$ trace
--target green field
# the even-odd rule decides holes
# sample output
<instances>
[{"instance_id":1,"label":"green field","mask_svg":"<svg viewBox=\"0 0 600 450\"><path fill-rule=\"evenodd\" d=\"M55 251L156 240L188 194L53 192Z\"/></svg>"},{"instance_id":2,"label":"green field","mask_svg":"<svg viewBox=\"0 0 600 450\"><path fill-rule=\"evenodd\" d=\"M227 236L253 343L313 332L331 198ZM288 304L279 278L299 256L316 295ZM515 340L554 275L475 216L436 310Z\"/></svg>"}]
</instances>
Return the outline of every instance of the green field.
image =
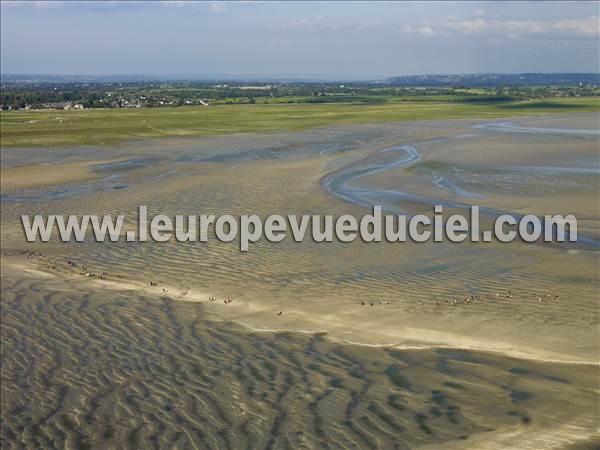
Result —
<instances>
[{"instance_id":1,"label":"green field","mask_svg":"<svg viewBox=\"0 0 600 450\"><path fill-rule=\"evenodd\" d=\"M459 118L493 118L535 114L600 111L600 97L581 97L577 98L548 98L529 101L505 102L410 101L383 103L273 104L196 106L172 108L114 109L96 109L83 111L35 110L4 111L0 113L0 143L2 147L17 146L50 146L83 144L104 145L132 139L161 137L213 135L230 133L287 130L297 130L332 124Z\"/></svg>"}]
</instances>

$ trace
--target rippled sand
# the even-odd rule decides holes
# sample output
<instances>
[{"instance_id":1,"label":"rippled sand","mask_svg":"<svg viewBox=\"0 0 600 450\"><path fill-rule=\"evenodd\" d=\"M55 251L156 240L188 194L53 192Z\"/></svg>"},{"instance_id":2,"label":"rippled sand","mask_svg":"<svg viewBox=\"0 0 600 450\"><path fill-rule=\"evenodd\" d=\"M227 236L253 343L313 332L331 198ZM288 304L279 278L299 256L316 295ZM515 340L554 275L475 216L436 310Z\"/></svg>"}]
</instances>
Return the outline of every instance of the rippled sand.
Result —
<instances>
[{"instance_id":1,"label":"rippled sand","mask_svg":"<svg viewBox=\"0 0 600 450\"><path fill-rule=\"evenodd\" d=\"M333 343L321 334L251 332L231 322L213 321L203 305L122 293L106 296L91 287L53 277L41 278L7 270L3 273L2 342L3 447L53 448L125 447L138 448L297 448L301 446L328 448L397 448L459 440L483 448L487 445L505 445L518 439L536 449L547 443L564 443L585 435L595 426L598 392L592 388L597 373L595 367L542 364L483 353L449 349L399 350Z\"/></svg>"},{"instance_id":2,"label":"rippled sand","mask_svg":"<svg viewBox=\"0 0 600 450\"><path fill-rule=\"evenodd\" d=\"M127 213L132 227L139 203L147 205L152 214L365 214L366 208L329 193L324 182L333 175L382 160L377 153L394 146L410 145L422 155L416 163L383 171L354 180L352 186L372 189L369 199L406 213L432 212L423 197L490 208L519 214L576 213L584 235L598 239L598 137L515 133L474 127L472 122L446 121L323 128L299 133L279 133L133 143L110 149L2 149L2 170L32 163L91 166L81 181L40 186L2 186L2 447L261 448L402 448L426 445L465 448L533 448L596 445L599 415L598 250L594 247L526 244L372 243L257 242L248 253L239 253L239 243L110 243L24 244L19 214ZM523 127L594 129L597 114L545 119L523 119L514 122ZM415 199L380 193L385 190L421 197Z\"/></svg>"}]
</instances>

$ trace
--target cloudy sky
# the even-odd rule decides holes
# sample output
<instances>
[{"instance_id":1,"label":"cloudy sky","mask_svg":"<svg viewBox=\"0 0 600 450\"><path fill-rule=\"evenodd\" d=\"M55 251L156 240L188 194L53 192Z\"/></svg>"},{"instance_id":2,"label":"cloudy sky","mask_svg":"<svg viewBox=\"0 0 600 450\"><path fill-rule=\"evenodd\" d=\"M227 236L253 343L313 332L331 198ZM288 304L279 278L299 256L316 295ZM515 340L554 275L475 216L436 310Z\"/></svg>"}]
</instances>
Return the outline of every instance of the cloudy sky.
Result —
<instances>
[{"instance_id":1,"label":"cloudy sky","mask_svg":"<svg viewBox=\"0 0 600 450\"><path fill-rule=\"evenodd\" d=\"M156 75L312 77L343 79L371 79L397 75L439 73L506 72L598 72L600 48L600 2L429 2L425 3L361 2L313 2L309 3L271 2L91 2L3 1L1 8L1 68L3 73L82 74L152 74Z\"/></svg>"}]
</instances>

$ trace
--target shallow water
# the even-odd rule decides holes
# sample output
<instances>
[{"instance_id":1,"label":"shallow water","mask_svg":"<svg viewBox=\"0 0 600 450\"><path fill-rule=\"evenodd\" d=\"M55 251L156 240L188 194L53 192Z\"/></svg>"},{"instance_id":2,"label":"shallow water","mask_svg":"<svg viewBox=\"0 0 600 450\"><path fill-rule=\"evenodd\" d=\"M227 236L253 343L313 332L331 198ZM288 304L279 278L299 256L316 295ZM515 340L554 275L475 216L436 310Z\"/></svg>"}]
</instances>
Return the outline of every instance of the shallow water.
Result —
<instances>
[{"instance_id":1,"label":"shallow water","mask_svg":"<svg viewBox=\"0 0 600 450\"><path fill-rule=\"evenodd\" d=\"M128 188L129 184L121 182L122 176L118 174L112 174L102 179L95 181L80 183L75 183L64 185L51 189L42 189L36 188L28 189L24 189L14 192L0 195L0 201L5 202L39 202L63 199L88 193L93 193Z\"/></svg>"},{"instance_id":2,"label":"shallow water","mask_svg":"<svg viewBox=\"0 0 600 450\"><path fill-rule=\"evenodd\" d=\"M569 162L559 166L513 166L503 167L477 166L459 167L447 166L433 171L426 166L417 164L424 158L418 148L419 142L409 144L397 145L384 148L357 162L349 164L328 174L322 181L322 186L332 194L346 201L362 206L372 207L376 205L382 205L384 211L399 214L407 214L406 210L397 207L398 200L429 206L439 205L449 208L466 210L479 199L485 199L485 195L462 188L448 179L451 175L459 182L469 183L478 176L484 177L488 188L495 176L496 184L506 189L509 185L520 192L532 187L547 188L540 183L551 175L551 180L545 184L555 186L561 183L579 183L583 188L592 185L590 178L597 184L600 170L596 167L569 167ZM439 197L431 197L396 189L382 189L372 185L361 187L359 181L367 176L398 168L416 168L422 177L437 187L449 192L460 201L449 200ZM518 127L509 123L492 123L481 125L475 125L474 128L485 130L495 130L515 129L528 134L545 134L546 128ZM480 212L495 218L501 215L508 214L519 220L525 216L516 212L480 206ZM566 244L584 246L594 249L600 249L600 240L592 236L587 236L579 233L577 244ZM569 129L552 129L552 134L570 136ZM435 139L436 145L443 146L449 139ZM575 130L577 135L593 136L585 130ZM564 233L560 235L560 240L570 240ZM479 136L471 133L471 135L458 135L462 138ZM573 181L573 175L579 175L580 179ZM532 178L532 172L540 179ZM457 177L457 171L464 172ZM527 172L528 176L524 177L523 172ZM598 160L592 164L598 166ZM446 173L446 177L437 173ZM540 217L543 226L544 218Z\"/></svg>"},{"instance_id":3,"label":"shallow water","mask_svg":"<svg viewBox=\"0 0 600 450\"><path fill-rule=\"evenodd\" d=\"M600 137L600 130L596 129L564 128L558 128L545 126L541 127L523 126L519 126L512 122L491 122L493 123L478 124L473 127L476 129L482 130L497 131L511 133L537 134L552 135L569 136L589 138L595 138Z\"/></svg>"}]
</instances>

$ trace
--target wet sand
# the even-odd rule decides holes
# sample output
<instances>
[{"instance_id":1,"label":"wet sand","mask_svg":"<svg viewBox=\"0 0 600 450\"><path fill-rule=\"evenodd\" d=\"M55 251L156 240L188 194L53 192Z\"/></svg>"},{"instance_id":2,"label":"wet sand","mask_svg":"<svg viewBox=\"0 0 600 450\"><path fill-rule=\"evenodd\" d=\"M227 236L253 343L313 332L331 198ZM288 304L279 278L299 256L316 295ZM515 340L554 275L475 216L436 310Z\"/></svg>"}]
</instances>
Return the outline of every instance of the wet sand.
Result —
<instances>
[{"instance_id":1,"label":"wet sand","mask_svg":"<svg viewBox=\"0 0 600 450\"><path fill-rule=\"evenodd\" d=\"M519 214L576 213L582 234L598 240L598 138L587 133L598 121L598 115L573 115L557 118L505 120L523 128L580 129L580 133L521 133L478 127L476 121L447 121L328 127L304 132L256 134L132 143L111 149L18 149L3 149L3 171L21 170L31 160L59 165L85 164L91 178L45 186L30 185L2 191L2 446L83 447L243 448L403 448L430 445L434 448L562 448L597 443L599 377L598 288L599 256L595 246L466 243L330 244L259 241L241 254L238 242L178 243L71 243L25 244L18 220L20 214L126 213L133 219L140 203L162 214L364 214L370 201L409 214L432 211L427 199L441 200L456 210L466 203ZM350 180L342 191L339 176L365 166L383 165L386 169ZM402 146L414 147L419 155L407 164L389 165L405 157Z\"/></svg>"},{"instance_id":2,"label":"wet sand","mask_svg":"<svg viewBox=\"0 0 600 450\"><path fill-rule=\"evenodd\" d=\"M2 189L2 193L9 193L19 190L35 188L46 186L54 186L85 181L100 178L101 174L93 170L95 164L107 164L113 160L107 160L100 162L96 161L92 162L73 162L63 163L62 161L57 164L45 164L27 165L8 168L3 167L0 172Z\"/></svg>"}]
</instances>

